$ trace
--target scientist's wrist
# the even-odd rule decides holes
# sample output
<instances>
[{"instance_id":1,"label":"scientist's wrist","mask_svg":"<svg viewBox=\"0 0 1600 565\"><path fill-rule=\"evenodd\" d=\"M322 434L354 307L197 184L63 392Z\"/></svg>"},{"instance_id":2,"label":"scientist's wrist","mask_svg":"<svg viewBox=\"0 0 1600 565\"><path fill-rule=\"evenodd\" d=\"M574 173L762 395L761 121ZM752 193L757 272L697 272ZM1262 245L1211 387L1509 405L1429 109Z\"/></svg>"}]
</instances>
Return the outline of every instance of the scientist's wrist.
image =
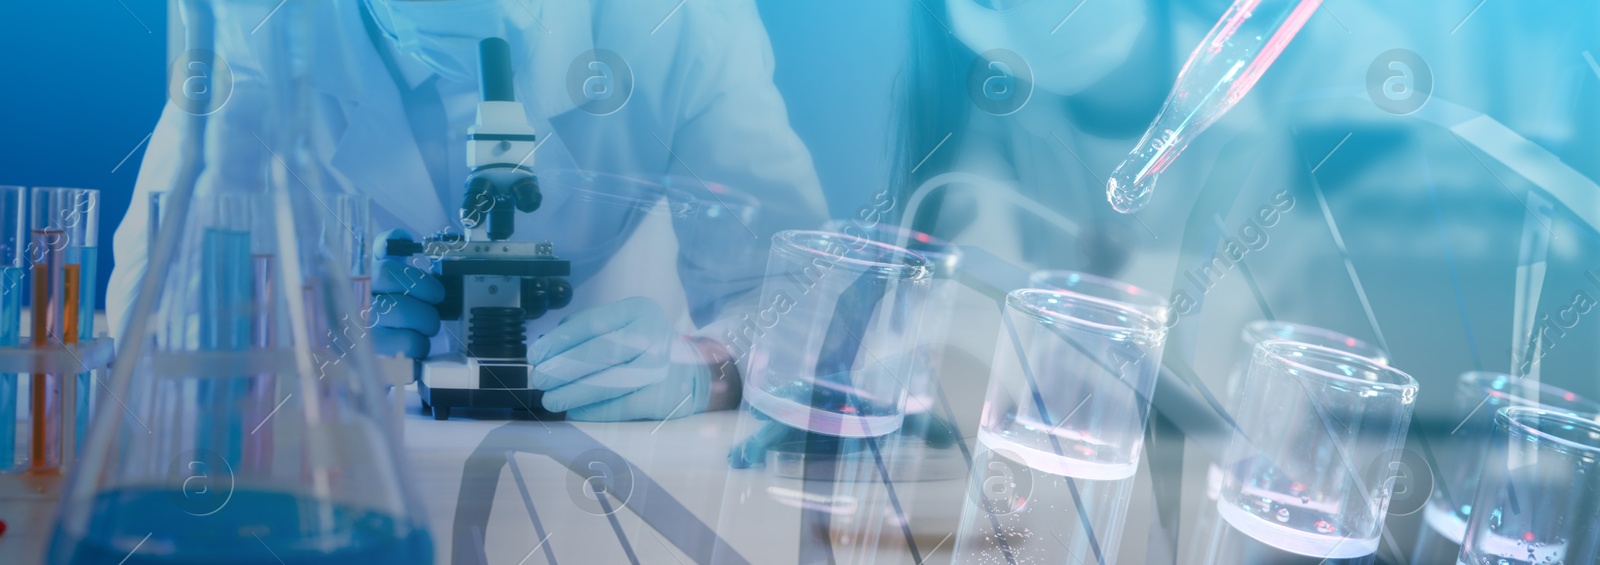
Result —
<instances>
[{"instance_id":1,"label":"scientist's wrist","mask_svg":"<svg viewBox=\"0 0 1600 565\"><path fill-rule=\"evenodd\" d=\"M742 397L742 382L737 366L731 353L726 346L712 339L699 337L689 337L685 339L693 346L710 374L709 398L706 411L730 410L738 408Z\"/></svg>"}]
</instances>

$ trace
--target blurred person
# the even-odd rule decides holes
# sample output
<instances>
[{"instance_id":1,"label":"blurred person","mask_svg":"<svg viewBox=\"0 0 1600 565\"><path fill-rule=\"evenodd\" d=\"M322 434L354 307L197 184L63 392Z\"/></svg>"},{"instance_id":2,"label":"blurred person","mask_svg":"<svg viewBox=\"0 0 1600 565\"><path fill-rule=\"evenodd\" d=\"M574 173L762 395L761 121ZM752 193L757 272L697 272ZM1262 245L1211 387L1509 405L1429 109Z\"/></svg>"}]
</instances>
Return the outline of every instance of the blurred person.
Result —
<instances>
[{"instance_id":1,"label":"blurred person","mask_svg":"<svg viewBox=\"0 0 1600 565\"><path fill-rule=\"evenodd\" d=\"M517 96L539 136L535 171L575 170L642 180L616 184L637 192L586 199L548 187L541 210L517 216L517 239L548 241L573 262L571 280L581 298L666 192L647 189L660 178L679 177L734 187L753 197L765 212L727 245L764 246L778 230L821 226L826 210L809 153L789 126L783 102L772 82L773 64L769 41L752 0L721 0L677 5L672 1L522 2L515 0L365 0L318 5L318 31L340 48L319 52L312 81L318 96L312 106L331 150L313 157L322 170L296 173L320 176L329 187L369 195L374 203L373 225L381 231L373 281L376 351L422 359L442 340L437 305L444 290L429 274L383 252L385 239L423 236L454 226L469 171L462 151L477 107L478 42L489 36L511 43ZM686 243L677 249L677 269L695 330L683 336L658 302L643 296L561 312L530 322L529 362L535 365L529 384L544 391L544 408L577 420L661 419L739 405L739 380L719 328L757 294L762 264L735 264L724 249L699 249ZM110 321L119 331L145 266L148 192L170 189L178 173L183 109L166 107L140 171L132 206L115 235L116 266L108 295ZM205 151L207 162L254 164L272 158L250 133L260 126L260 105L240 95L216 111ZM604 89L633 84L620 103L598 109L570 91L576 80L604 79ZM259 185L259 168L209 170L199 185ZM255 74L248 52L219 46L242 82ZM673 221L679 242L706 241L693 221ZM594 69L596 49L615 53L625 68ZM668 253L669 243L653 239L643 243ZM692 189L705 199L715 198L697 181ZM635 202L623 207L595 201L609 199ZM269 13L250 19L272 25Z\"/></svg>"}]
</instances>

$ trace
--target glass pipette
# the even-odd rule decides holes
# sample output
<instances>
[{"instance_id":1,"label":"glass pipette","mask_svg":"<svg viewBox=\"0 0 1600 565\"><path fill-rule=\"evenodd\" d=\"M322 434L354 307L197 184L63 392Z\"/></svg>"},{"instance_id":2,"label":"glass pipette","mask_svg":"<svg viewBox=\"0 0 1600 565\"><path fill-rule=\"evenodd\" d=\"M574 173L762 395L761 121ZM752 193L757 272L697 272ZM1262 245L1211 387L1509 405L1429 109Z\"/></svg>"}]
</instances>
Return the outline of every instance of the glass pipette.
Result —
<instances>
[{"instance_id":1,"label":"glass pipette","mask_svg":"<svg viewBox=\"0 0 1600 565\"><path fill-rule=\"evenodd\" d=\"M1122 213L1135 213L1151 200L1157 178L1200 133L1226 113L1247 94L1320 5L1322 0L1236 0L1193 52L1181 71L1164 106L1139 143L1108 180L1107 197L1113 208Z\"/></svg>"}]
</instances>

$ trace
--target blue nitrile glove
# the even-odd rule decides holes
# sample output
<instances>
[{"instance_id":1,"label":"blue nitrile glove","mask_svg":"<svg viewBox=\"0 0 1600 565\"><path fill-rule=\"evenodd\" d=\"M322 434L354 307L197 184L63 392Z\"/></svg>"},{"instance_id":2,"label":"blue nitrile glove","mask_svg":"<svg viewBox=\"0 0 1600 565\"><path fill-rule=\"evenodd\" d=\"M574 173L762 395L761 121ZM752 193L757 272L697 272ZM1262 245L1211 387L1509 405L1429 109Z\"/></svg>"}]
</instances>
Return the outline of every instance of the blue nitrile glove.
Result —
<instances>
[{"instance_id":1,"label":"blue nitrile glove","mask_svg":"<svg viewBox=\"0 0 1600 565\"><path fill-rule=\"evenodd\" d=\"M534 368L530 386L545 391L542 402L547 411L565 412L568 419L582 421L658 420L681 417L704 411L710 400L711 369L705 363L673 362L670 350L679 341L662 309L650 298L632 297L614 303L590 307L568 316L554 329L534 343L528 354Z\"/></svg>"},{"instance_id":2,"label":"blue nitrile glove","mask_svg":"<svg viewBox=\"0 0 1600 565\"><path fill-rule=\"evenodd\" d=\"M374 264L372 286L373 345L379 355L401 354L413 359L425 359L429 353L429 338L437 334L440 328L440 320L437 305L444 299L444 286L428 272L408 265L404 257L390 257L387 244L389 239L412 240L412 236L404 230L385 231L374 243Z\"/></svg>"}]
</instances>

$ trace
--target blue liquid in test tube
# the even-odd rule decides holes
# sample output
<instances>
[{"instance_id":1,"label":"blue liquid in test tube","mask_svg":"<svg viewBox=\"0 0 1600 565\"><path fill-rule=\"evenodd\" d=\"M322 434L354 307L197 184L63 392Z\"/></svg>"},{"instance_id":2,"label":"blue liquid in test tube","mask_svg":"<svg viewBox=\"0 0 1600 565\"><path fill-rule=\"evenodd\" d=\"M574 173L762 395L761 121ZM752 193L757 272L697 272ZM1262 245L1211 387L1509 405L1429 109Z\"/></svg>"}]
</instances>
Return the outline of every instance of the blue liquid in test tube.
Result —
<instances>
[{"instance_id":1,"label":"blue liquid in test tube","mask_svg":"<svg viewBox=\"0 0 1600 565\"><path fill-rule=\"evenodd\" d=\"M249 231L209 228L204 231L201 284L200 346L205 349L227 351L243 350L249 347L253 309L251 235ZM212 449L234 463L240 460L242 445L240 440L245 434L244 424L233 409L248 392L249 380L242 378L204 379L199 383L200 398L206 399L211 408L210 414L218 420L199 427L198 445Z\"/></svg>"},{"instance_id":2,"label":"blue liquid in test tube","mask_svg":"<svg viewBox=\"0 0 1600 565\"><path fill-rule=\"evenodd\" d=\"M20 345L21 297L26 290L25 269L9 267L0 269L0 347L16 347ZM16 445L18 417L18 374L0 374L0 474L16 467Z\"/></svg>"},{"instance_id":3,"label":"blue liquid in test tube","mask_svg":"<svg viewBox=\"0 0 1600 565\"><path fill-rule=\"evenodd\" d=\"M94 338L95 328L95 313L97 290L97 269L98 247L78 247L68 250L68 262L78 264L80 277L79 296L80 300L78 330L79 344L86 344ZM78 375L76 418L76 445L83 445L92 409L91 399L95 390L92 380L92 373L85 372Z\"/></svg>"}]
</instances>

